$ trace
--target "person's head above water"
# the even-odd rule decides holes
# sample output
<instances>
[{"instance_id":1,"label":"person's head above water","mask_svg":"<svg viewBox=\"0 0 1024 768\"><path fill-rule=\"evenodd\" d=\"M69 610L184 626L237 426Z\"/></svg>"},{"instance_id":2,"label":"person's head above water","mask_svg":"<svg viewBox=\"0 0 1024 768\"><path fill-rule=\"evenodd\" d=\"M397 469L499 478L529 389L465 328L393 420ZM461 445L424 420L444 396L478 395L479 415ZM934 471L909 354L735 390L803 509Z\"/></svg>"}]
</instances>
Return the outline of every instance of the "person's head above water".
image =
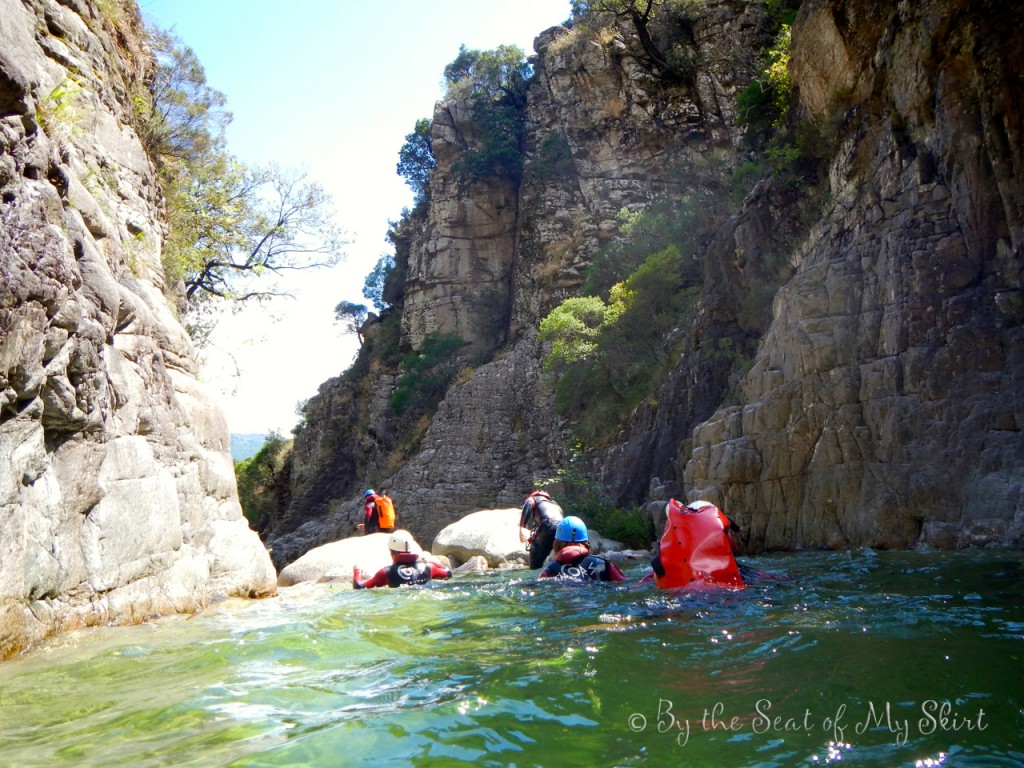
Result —
<instances>
[{"instance_id":1,"label":"person's head above water","mask_svg":"<svg viewBox=\"0 0 1024 768\"><path fill-rule=\"evenodd\" d=\"M588 542L588 532L585 524L579 517L573 516L568 516L561 520L556 527L554 539L556 541L570 543L583 543Z\"/></svg>"},{"instance_id":2,"label":"person's head above water","mask_svg":"<svg viewBox=\"0 0 1024 768\"><path fill-rule=\"evenodd\" d=\"M389 549L393 552L405 554L408 553L419 553L421 549L410 532L401 529L393 532L390 537L388 543Z\"/></svg>"}]
</instances>

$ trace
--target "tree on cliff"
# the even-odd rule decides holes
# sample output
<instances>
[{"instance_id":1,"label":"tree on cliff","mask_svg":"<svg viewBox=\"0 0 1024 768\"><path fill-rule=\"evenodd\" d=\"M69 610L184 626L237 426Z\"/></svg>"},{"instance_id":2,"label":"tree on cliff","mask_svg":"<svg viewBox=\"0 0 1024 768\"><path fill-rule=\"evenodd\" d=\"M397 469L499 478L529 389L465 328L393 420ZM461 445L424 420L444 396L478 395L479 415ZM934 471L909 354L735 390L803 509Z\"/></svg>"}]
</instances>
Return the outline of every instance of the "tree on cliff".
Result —
<instances>
[{"instance_id":1,"label":"tree on cliff","mask_svg":"<svg viewBox=\"0 0 1024 768\"><path fill-rule=\"evenodd\" d=\"M557 411L575 421L575 434L588 448L602 445L619 430L632 411L654 392L674 360L678 360L679 345L686 336L678 330L684 319L692 314L703 277L696 257L708 231L714 231L715 217L691 202L662 200L642 211L620 215L620 241L609 244L592 262L583 286L592 293L567 298L540 322L538 338L551 344L542 369L554 378Z\"/></svg>"},{"instance_id":2,"label":"tree on cliff","mask_svg":"<svg viewBox=\"0 0 1024 768\"><path fill-rule=\"evenodd\" d=\"M432 149L432 140L431 133L432 121L427 118L421 118L415 123L414 131L405 137L405 141L399 153L399 161L396 172L405 179L408 186L414 190L416 205L423 203L429 195L430 175L436 164Z\"/></svg>"},{"instance_id":3,"label":"tree on cliff","mask_svg":"<svg viewBox=\"0 0 1024 768\"><path fill-rule=\"evenodd\" d=\"M158 61L149 104L138 104L140 133L160 172L161 187L167 202L168 235L162 252L166 284L183 286L186 303L186 325L196 341L202 343L212 326L213 308L225 301L240 303L286 294L267 277L336 264L341 257L344 240L334 221L331 199L321 185L302 174L277 167L249 168L228 154L223 132L231 116L224 109L226 99L207 84L205 73L194 52L169 33L151 31L151 44Z\"/></svg>"},{"instance_id":4,"label":"tree on cliff","mask_svg":"<svg viewBox=\"0 0 1024 768\"><path fill-rule=\"evenodd\" d=\"M630 20L643 50L650 61L659 67L664 68L668 65L667 57L655 42L651 32L651 23L657 9L666 4L664 0L572 0L572 18L578 20L591 15L610 14L617 18Z\"/></svg>"},{"instance_id":5,"label":"tree on cliff","mask_svg":"<svg viewBox=\"0 0 1024 768\"><path fill-rule=\"evenodd\" d=\"M473 120L474 139L453 166L453 172L464 183L471 183L492 176L508 178L518 181L522 174L525 129L524 114L527 83L533 72L520 47L503 45L492 51L469 50L463 44L456 59L445 67L446 96L450 99L464 99L469 103Z\"/></svg>"},{"instance_id":6,"label":"tree on cliff","mask_svg":"<svg viewBox=\"0 0 1024 768\"><path fill-rule=\"evenodd\" d=\"M388 278L395 266L394 257L389 253L384 252L379 258L374 268L364 279L363 295L373 306L379 312L383 312L388 306L388 301L384 298L385 288ZM365 305L345 300L338 303L335 308L335 319L344 329L357 335L358 339L361 345L364 339L359 331L369 316L369 308Z\"/></svg>"},{"instance_id":7,"label":"tree on cliff","mask_svg":"<svg viewBox=\"0 0 1024 768\"><path fill-rule=\"evenodd\" d=\"M335 310L335 316L336 322L340 323L345 330L356 335L361 346L364 341L360 331L368 316L368 310L365 305L352 302L345 300L336 305Z\"/></svg>"}]
</instances>

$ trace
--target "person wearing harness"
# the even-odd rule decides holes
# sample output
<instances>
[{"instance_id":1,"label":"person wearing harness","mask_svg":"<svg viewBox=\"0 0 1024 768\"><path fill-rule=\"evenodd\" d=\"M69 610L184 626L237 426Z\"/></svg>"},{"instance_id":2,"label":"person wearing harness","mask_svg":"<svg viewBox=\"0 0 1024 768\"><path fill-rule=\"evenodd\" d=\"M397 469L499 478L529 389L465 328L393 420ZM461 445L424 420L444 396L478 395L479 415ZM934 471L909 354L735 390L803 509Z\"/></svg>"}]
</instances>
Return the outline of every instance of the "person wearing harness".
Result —
<instances>
[{"instance_id":1,"label":"person wearing harness","mask_svg":"<svg viewBox=\"0 0 1024 768\"><path fill-rule=\"evenodd\" d=\"M526 544L529 555L529 569L540 569L552 549L556 525L563 519L563 513L561 508L546 491L539 490L532 493L525 500L520 519L520 540ZM522 529L527 529L531 531L528 539L524 534Z\"/></svg>"},{"instance_id":2,"label":"person wearing harness","mask_svg":"<svg viewBox=\"0 0 1024 768\"><path fill-rule=\"evenodd\" d=\"M428 554L424 553L411 534L404 530L397 530L391 536L388 544L393 564L382 568L368 580L363 581L359 567L353 568L353 588L361 589L388 586L392 588L397 587L425 584L433 579L449 579L452 574L450 569Z\"/></svg>"},{"instance_id":3,"label":"person wearing harness","mask_svg":"<svg viewBox=\"0 0 1024 768\"><path fill-rule=\"evenodd\" d=\"M557 578L588 582L593 581L626 581L626 577L616 565L604 558L591 555L589 551L589 538L586 526L580 518L569 515L557 524L554 539L554 560L540 573L540 578Z\"/></svg>"}]
</instances>

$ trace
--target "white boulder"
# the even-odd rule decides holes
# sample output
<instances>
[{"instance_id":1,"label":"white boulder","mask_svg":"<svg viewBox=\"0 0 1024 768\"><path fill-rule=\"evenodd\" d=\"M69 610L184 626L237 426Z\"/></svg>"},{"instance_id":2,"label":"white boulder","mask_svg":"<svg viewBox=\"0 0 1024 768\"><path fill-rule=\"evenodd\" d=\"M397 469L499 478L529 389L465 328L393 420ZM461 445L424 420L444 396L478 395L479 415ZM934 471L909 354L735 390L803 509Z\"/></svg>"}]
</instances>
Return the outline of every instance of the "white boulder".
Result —
<instances>
[{"instance_id":1,"label":"white boulder","mask_svg":"<svg viewBox=\"0 0 1024 768\"><path fill-rule=\"evenodd\" d=\"M456 567L476 556L483 557L492 568L510 564L526 564L528 560L526 549L519 537L519 521L521 510L517 508L481 510L471 513L441 530L434 539L431 549L433 554L447 556Z\"/></svg>"},{"instance_id":2,"label":"white boulder","mask_svg":"<svg viewBox=\"0 0 1024 768\"><path fill-rule=\"evenodd\" d=\"M351 582L353 568L358 567L367 578L392 562L388 545L389 533L374 533L363 536L351 537L316 547L282 569L278 577L278 586L285 587L305 582L331 581L335 580Z\"/></svg>"}]
</instances>

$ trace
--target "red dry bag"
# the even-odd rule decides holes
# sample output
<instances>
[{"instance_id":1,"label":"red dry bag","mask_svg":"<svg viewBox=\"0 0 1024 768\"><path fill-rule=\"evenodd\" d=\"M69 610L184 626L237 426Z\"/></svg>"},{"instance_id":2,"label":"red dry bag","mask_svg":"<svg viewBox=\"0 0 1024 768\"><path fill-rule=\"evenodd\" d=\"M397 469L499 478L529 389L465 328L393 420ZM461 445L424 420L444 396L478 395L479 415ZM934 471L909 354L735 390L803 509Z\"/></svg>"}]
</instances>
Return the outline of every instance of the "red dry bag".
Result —
<instances>
[{"instance_id":1,"label":"red dry bag","mask_svg":"<svg viewBox=\"0 0 1024 768\"><path fill-rule=\"evenodd\" d=\"M730 523L723 513L711 502L699 501L685 507L674 498L668 502L666 527L660 542L660 548L653 564L657 586L662 589L706 585L739 588L744 586L727 534Z\"/></svg>"}]
</instances>

